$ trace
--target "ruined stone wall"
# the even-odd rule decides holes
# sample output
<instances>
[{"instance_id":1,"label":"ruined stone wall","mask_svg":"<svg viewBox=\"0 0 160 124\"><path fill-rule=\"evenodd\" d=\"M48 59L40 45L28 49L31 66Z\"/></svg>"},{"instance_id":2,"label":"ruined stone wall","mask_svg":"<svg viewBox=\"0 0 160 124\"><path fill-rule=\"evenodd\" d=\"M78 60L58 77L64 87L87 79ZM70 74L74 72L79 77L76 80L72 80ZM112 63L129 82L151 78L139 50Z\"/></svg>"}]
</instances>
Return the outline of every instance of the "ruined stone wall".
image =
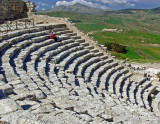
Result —
<instances>
[{"instance_id":1,"label":"ruined stone wall","mask_svg":"<svg viewBox=\"0 0 160 124\"><path fill-rule=\"evenodd\" d=\"M19 19L20 18L27 17L27 8L25 2L21 0L0 0L0 23L1 23L7 20Z\"/></svg>"},{"instance_id":2,"label":"ruined stone wall","mask_svg":"<svg viewBox=\"0 0 160 124\"><path fill-rule=\"evenodd\" d=\"M35 15L37 11L36 12L36 8L35 10L36 6L35 3L34 3L30 1L26 1L25 3L27 7L27 14L28 16Z\"/></svg>"}]
</instances>

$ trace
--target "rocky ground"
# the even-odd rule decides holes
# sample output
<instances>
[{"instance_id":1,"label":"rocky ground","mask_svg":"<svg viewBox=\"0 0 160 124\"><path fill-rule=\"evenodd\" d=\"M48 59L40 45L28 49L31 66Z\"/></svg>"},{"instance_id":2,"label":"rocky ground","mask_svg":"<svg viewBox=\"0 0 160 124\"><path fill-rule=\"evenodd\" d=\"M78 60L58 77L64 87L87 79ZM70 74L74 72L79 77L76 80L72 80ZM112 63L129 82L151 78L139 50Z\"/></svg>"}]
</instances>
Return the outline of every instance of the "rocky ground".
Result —
<instances>
[{"instance_id":1,"label":"rocky ground","mask_svg":"<svg viewBox=\"0 0 160 124\"><path fill-rule=\"evenodd\" d=\"M104 97L94 96L85 88L78 88L74 90L72 88L60 87L55 86L52 90L54 95L51 95L45 99L41 99L37 101L38 97L43 97L41 96L35 96L30 94L30 98L20 97L19 95L17 102L10 99L0 100L0 113L2 122L13 124L107 124L144 124L159 124L160 120L150 112L143 108L140 108L136 105L131 104L126 102L119 98L114 95L106 94L105 92ZM75 95L79 93L79 96ZM22 100L24 98L27 100Z\"/></svg>"},{"instance_id":2,"label":"rocky ground","mask_svg":"<svg viewBox=\"0 0 160 124\"><path fill-rule=\"evenodd\" d=\"M140 67L152 68L159 69L160 69L160 63L141 63L133 62L130 64L136 65Z\"/></svg>"}]
</instances>

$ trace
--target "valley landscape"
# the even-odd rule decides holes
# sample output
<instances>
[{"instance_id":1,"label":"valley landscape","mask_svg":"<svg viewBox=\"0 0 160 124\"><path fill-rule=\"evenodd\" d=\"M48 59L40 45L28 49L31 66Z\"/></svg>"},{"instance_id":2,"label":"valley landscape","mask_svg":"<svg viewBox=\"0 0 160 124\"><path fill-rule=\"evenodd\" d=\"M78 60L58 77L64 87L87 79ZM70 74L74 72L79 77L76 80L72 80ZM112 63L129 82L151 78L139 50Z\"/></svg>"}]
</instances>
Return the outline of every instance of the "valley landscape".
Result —
<instances>
[{"instance_id":1,"label":"valley landscape","mask_svg":"<svg viewBox=\"0 0 160 124\"><path fill-rule=\"evenodd\" d=\"M159 62L160 60L160 25L159 27L160 19L160 8L148 9L128 9L113 11L95 10L94 12L94 8L89 7L79 4L77 4L72 6L66 7L61 7L57 8L53 11L40 12L40 14L43 14L56 17L64 17L69 18L71 19L73 23L75 23L78 28L87 34L91 37L93 37L100 44L106 45L104 44L109 43L116 43L125 46L126 46L127 53L120 53L111 50L112 55L117 57L119 59L124 59L128 58L132 61L141 62ZM106 28L107 29L117 29L117 31L115 32L105 31L101 31ZM87 8L91 11L93 10L93 13L88 13ZM85 8L86 12L86 13L80 9L81 8ZM79 6L84 6L82 7Z\"/></svg>"}]
</instances>

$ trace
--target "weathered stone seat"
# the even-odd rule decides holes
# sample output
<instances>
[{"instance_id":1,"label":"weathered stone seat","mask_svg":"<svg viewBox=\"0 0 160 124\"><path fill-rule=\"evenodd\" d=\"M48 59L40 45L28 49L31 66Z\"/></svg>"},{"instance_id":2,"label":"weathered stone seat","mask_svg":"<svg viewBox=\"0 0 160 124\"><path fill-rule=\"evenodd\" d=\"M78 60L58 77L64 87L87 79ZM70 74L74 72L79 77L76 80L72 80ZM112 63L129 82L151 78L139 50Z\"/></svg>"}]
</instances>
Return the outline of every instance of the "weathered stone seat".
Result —
<instances>
[{"instance_id":1,"label":"weathered stone seat","mask_svg":"<svg viewBox=\"0 0 160 124\"><path fill-rule=\"evenodd\" d=\"M117 81L120 77L121 79L121 76L126 74L127 72L128 74L128 69L124 68L120 70L117 70L120 72L116 74L115 72L114 74L115 76L113 78L113 84L112 82L113 86L111 87L109 88L113 88L113 92L115 95L116 85L118 82Z\"/></svg>"},{"instance_id":2,"label":"weathered stone seat","mask_svg":"<svg viewBox=\"0 0 160 124\"><path fill-rule=\"evenodd\" d=\"M136 104L136 94L135 89L136 91L136 86L137 86L135 82L133 82L131 86L129 88L129 99L131 102Z\"/></svg>"},{"instance_id":3,"label":"weathered stone seat","mask_svg":"<svg viewBox=\"0 0 160 124\"><path fill-rule=\"evenodd\" d=\"M158 93L155 97L152 102L152 106L153 110L154 111L156 115L160 117L160 102L159 97L160 99L160 94Z\"/></svg>"},{"instance_id":4,"label":"weathered stone seat","mask_svg":"<svg viewBox=\"0 0 160 124\"><path fill-rule=\"evenodd\" d=\"M89 43L85 42L80 44L84 47L85 47L89 46Z\"/></svg>"},{"instance_id":5,"label":"weathered stone seat","mask_svg":"<svg viewBox=\"0 0 160 124\"><path fill-rule=\"evenodd\" d=\"M17 51L23 47L17 45L17 47L15 46L10 49L8 49L5 53L5 55L1 58L5 58L3 59L2 60L2 66L5 66L5 62L6 64L10 62L10 57L11 59L14 55L14 53L15 55ZM10 67L9 71L10 70L13 68L9 65L11 64L8 64L7 68L4 67L6 74L7 75L9 74L8 69ZM15 78L16 75L15 73L14 72L14 71L12 71L9 73L13 72L12 74L13 75L15 75L14 78L16 79L18 78ZM11 75L7 76L6 77L10 77ZM24 42L27 43L27 42L28 41ZM11 42L10 42L11 44L13 43ZM20 39L21 39L21 38L20 37ZM14 40L13 39L13 41L14 41ZM22 44L22 43L21 42L21 44ZM26 45L26 44L25 43L25 45ZM10 79L10 81L11 81L11 80Z\"/></svg>"},{"instance_id":6,"label":"weathered stone seat","mask_svg":"<svg viewBox=\"0 0 160 124\"><path fill-rule=\"evenodd\" d=\"M113 82L115 78L115 76L120 72L117 72L124 68L123 66L119 65L115 67L110 69L105 73L107 73L106 80L106 90L107 90L111 93L113 93Z\"/></svg>"},{"instance_id":7,"label":"weathered stone seat","mask_svg":"<svg viewBox=\"0 0 160 124\"><path fill-rule=\"evenodd\" d=\"M116 84L115 87L116 88L115 92L116 94L121 93L123 88L124 82L125 80L131 76L133 75L130 73L126 73L128 74L122 74L122 76L118 79Z\"/></svg>"},{"instance_id":8,"label":"weathered stone seat","mask_svg":"<svg viewBox=\"0 0 160 124\"><path fill-rule=\"evenodd\" d=\"M129 80L131 79L126 79L128 80L125 80L124 84L121 95L125 100L128 100L129 98L129 87L130 87L132 83L133 82Z\"/></svg>"},{"instance_id":9,"label":"weathered stone seat","mask_svg":"<svg viewBox=\"0 0 160 124\"><path fill-rule=\"evenodd\" d=\"M85 72L85 76L84 76L86 81L89 81L90 74L94 72L96 69L105 64L105 62L101 61L100 62L92 64L89 68L87 68Z\"/></svg>"},{"instance_id":10,"label":"weathered stone seat","mask_svg":"<svg viewBox=\"0 0 160 124\"><path fill-rule=\"evenodd\" d=\"M115 66L117 66L118 63L114 62L112 63L108 63L111 61L109 60L104 62L106 62L106 64L98 69L94 72L92 77L91 78L92 83L97 86L103 89L104 88L105 88L105 86L103 87L102 85L105 85L105 80L106 81L105 77L107 73L106 72L107 70ZM99 79L100 82L98 82Z\"/></svg>"},{"instance_id":11,"label":"weathered stone seat","mask_svg":"<svg viewBox=\"0 0 160 124\"><path fill-rule=\"evenodd\" d=\"M98 57L105 55L101 52L97 52L96 54L95 52L95 56L100 56Z\"/></svg>"},{"instance_id":12,"label":"weathered stone seat","mask_svg":"<svg viewBox=\"0 0 160 124\"><path fill-rule=\"evenodd\" d=\"M84 43L86 41L83 39L76 39L75 41L80 43Z\"/></svg>"},{"instance_id":13,"label":"weathered stone seat","mask_svg":"<svg viewBox=\"0 0 160 124\"><path fill-rule=\"evenodd\" d=\"M67 65L71 63L70 62L74 60L76 58L78 58L86 53L86 50L85 50L80 46L75 49L76 50L75 53L72 53L65 59L66 60L59 64L62 65L64 67L64 71L65 71L65 67L69 66ZM72 51L71 50L71 52L72 52Z\"/></svg>"},{"instance_id":14,"label":"weathered stone seat","mask_svg":"<svg viewBox=\"0 0 160 124\"><path fill-rule=\"evenodd\" d=\"M64 47L64 51L59 54L55 57L56 58L56 60L58 63L57 64L61 62L61 59L63 59L63 57L64 57L69 54L69 53L72 52L72 50L74 51L75 50L76 51L76 48L78 48L81 49L81 47L80 48L78 43L70 43L70 44L66 45L66 47ZM72 47L73 49L71 49ZM69 50L70 48L71 50ZM75 47L77 47L75 48ZM65 50L67 50L65 51ZM61 66L61 65L60 66Z\"/></svg>"},{"instance_id":15,"label":"weathered stone seat","mask_svg":"<svg viewBox=\"0 0 160 124\"><path fill-rule=\"evenodd\" d=\"M100 58L104 60L109 58L108 55L103 55L105 56L100 56Z\"/></svg>"},{"instance_id":16,"label":"weathered stone seat","mask_svg":"<svg viewBox=\"0 0 160 124\"><path fill-rule=\"evenodd\" d=\"M71 36L71 38L75 40L80 39L82 38L79 36Z\"/></svg>"},{"instance_id":17,"label":"weathered stone seat","mask_svg":"<svg viewBox=\"0 0 160 124\"><path fill-rule=\"evenodd\" d=\"M96 48L93 49L91 49L90 52L96 53L100 51Z\"/></svg>"},{"instance_id":18,"label":"weathered stone seat","mask_svg":"<svg viewBox=\"0 0 160 124\"><path fill-rule=\"evenodd\" d=\"M152 86L148 87L145 91L144 89L144 93L142 95L145 106L148 110L151 110L151 104L149 102L149 96L156 91L157 86L150 85Z\"/></svg>"},{"instance_id":19,"label":"weathered stone seat","mask_svg":"<svg viewBox=\"0 0 160 124\"><path fill-rule=\"evenodd\" d=\"M94 49L94 46L88 46L86 47L85 48L85 49L89 49L90 50Z\"/></svg>"},{"instance_id":20,"label":"weathered stone seat","mask_svg":"<svg viewBox=\"0 0 160 124\"><path fill-rule=\"evenodd\" d=\"M63 34L70 36L73 34L72 31L71 31L67 29L67 30L60 31L56 31L55 35L56 33L56 36L61 36Z\"/></svg>"},{"instance_id":21,"label":"weathered stone seat","mask_svg":"<svg viewBox=\"0 0 160 124\"><path fill-rule=\"evenodd\" d=\"M35 28L25 29L23 30L10 32L6 34L2 34L1 36L1 40L5 40L19 36L27 33L32 33L40 31L43 31L44 30L43 26L42 28Z\"/></svg>"},{"instance_id":22,"label":"weathered stone seat","mask_svg":"<svg viewBox=\"0 0 160 124\"><path fill-rule=\"evenodd\" d=\"M5 81L5 77L1 74L0 75L0 81Z\"/></svg>"},{"instance_id":23,"label":"weathered stone seat","mask_svg":"<svg viewBox=\"0 0 160 124\"><path fill-rule=\"evenodd\" d=\"M77 36L77 33L67 33L67 35L72 36Z\"/></svg>"},{"instance_id":24,"label":"weathered stone seat","mask_svg":"<svg viewBox=\"0 0 160 124\"><path fill-rule=\"evenodd\" d=\"M72 60L72 64L70 61L70 65L68 67L64 67L67 68L66 71L66 73L74 73L75 75L76 68L78 65L84 61L87 61L89 58L94 56L95 55L91 53L90 54L88 50L84 49L84 52L82 51L83 54L76 59Z\"/></svg>"},{"instance_id":25,"label":"weathered stone seat","mask_svg":"<svg viewBox=\"0 0 160 124\"><path fill-rule=\"evenodd\" d=\"M39 73L39 74L41 77L42 78L46 80L48 80L48 78L46 74L47 70L46 71L47 66L46 68L48 62L47 62L50 58L51 60L51 57L59 53L61 51L59 50L63 50L62 49L58 50L58 48L54 50L50 50L44 53L44 56L41 58L37 58L42 60L41 61L41 62L38 63L38 67L37 68L39 69L37 69ZM65 44L71 43L74 41L70 40L65 40L56 44L59 44L58 47L62 44L64 44L64 48L65 46ZM53 49L56 47L51 48Z\"/></svg>"},{"instance_id":26,"label":"weathered stone seat","mask_svg":"<svg viewBox=\"0 0 160 124\"><path fill-rule=\"evenodd\" d=\"M140 86L142 82L146 81L146 78L136 77L136 78L133 76L131 76L131 80L135 82L133 84L135 85L131 85L129 93L130 94L132 95L129 95L132 101L132 102L137 104L137 99L139 98L136 98L137 90L139 89L137 89L139 84Z\"/></svg>"},{"instance_id":27,"label":"weathered stone seat","mask_svg":"<svg viewBox=\"0 0 160 124\"><path fill-rule=\"evenodd\" d=\"M76 75L81 77L81 75L84 79L84 73L86 68L92 64L96 62L99 62L100 60L98 57L94 57L85 62L81 64L78 68L79 69L77 73L78 74Z\"/></svg>"},{"instance_id":28,"label":"weathered stone seat","mask_svg":"<svg viewBox=\"0 0 160 124\"><path fill-rule=\"evenodd\" d=\"M33 53L32 53L31 62L30 62L31 64L28 64L31 65L32 67L29 67L28 74L30 74L30 77L33 77L33 79L38 79L38 73L35 72L35 71L33 71L35 67L34 66L35 64L32 64L32 63L35 63L37 58L39 58L39 56L41 56L42 53L38 54L39 52L43 51L44 52L48 51L48 49L50 50L50 49L54 49L50 47L51 45L48 46L42 47L37 51ZM53 44L52 46L56 47L58 44L56 45L56 44ZM64 45L64 48L68 48L66 47L67 45L69 45L69 44L66 44L66 46ZM41 85L42 81L41 82L39 82ZM70 44L73 44L73 43L70 43ZM74 48L76 50L77 48ZM71 51L73 51L70 49ZM56 45L56 46L53 45ZM64 52L67 53L67 52ZM36 75L36 78L35 78ZM35 81L36 82L36 80ZM60 44L60 43L59 43ZM71 46L71 45L70 46ZM72 48L73 49L73 48ZM34 77L33 76L34 76ZM49 82L48 83L49 83Z\"/></svg>"},{"instance_id":29,"label":"weathered stone seat","mask_svg":"<svg viewBox=\"0 0 160 124\"><path fill-rule=\"evenodd\" d=\"M145 81L143 84L139 85L139 86L136 96L138 105L144 107L143 98L142 96L144 91L151 83L150 81Z\"/></svg>"}]
</instances>

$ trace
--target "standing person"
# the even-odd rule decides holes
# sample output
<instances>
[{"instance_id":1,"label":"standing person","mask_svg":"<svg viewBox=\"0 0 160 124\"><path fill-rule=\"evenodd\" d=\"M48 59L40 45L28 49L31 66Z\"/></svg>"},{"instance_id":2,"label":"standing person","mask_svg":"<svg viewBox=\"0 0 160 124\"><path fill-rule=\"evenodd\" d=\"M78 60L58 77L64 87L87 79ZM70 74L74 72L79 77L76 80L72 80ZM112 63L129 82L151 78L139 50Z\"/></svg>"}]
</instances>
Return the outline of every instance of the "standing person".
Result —
<instances>
[{"instance_id":1,"label":"standing person","mask_svg":"<svg viewBox=\"0 0 160 124\"><path fill-rule=\"evenodd\" d=\"M51 39L55 39L56 43L57 42L57 38L54 32L52 30L51 35Z\"/></svg>"}]
</instances>

